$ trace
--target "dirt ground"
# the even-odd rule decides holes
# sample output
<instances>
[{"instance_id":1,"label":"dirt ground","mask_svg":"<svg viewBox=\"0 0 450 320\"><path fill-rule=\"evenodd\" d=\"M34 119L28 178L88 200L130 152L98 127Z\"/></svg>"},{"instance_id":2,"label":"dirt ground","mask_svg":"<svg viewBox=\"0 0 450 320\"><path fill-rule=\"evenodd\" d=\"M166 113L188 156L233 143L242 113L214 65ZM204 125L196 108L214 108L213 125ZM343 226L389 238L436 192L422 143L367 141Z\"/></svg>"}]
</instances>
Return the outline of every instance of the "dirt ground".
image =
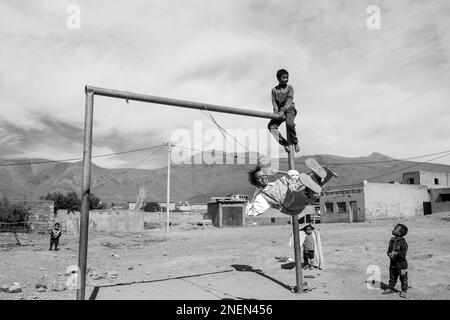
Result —
<instances>
[{"instance_id":1,"label":"dirt ground","mask_svg":"<svg viewBox=\"0 0 450 320\"><path fill-rule=\"evenodd\" d=\"M305 281L312 290L304 294L292 294L289 288L296 284L295 269L283 269L285 264L274 258L280 256L293 257L293 248L288 246L292 225L255 226L243 228L217 228L210 226L198 226L191 218L190 221L177 221L166 238L164 225L158 226L157 222L145 224L151 228L140 234L91 234L89 239L88 268L86 298L99 300L110 299L273 299L277 300L306 299L375 299L400 300L399 294L381 295L381 287L388 283L388 268L389 262L386 252L392 229L397 220L389 220L349 224L318 224L322 239L325 266L323 270L304 270ZM0 284L11 284L18 281L23 287L22 293L0 293L0 300L35 299L76 299L76 290L38 292L34 285L41 276L47 275L48 279L63 282L69 277L64 274L68 266L77 264L78 254L78 236L62 234L59 251L48 251L48 235L20 234L22 246L15 246L14 236L10 234L0 234ZM450 299L450 212L400 220L410 228L406 238L410 248L407 257L409 264L409 286L408 299ZM380 279L373 284L368 277L376 274L379 269Z\"/></svg>"}]
</instances>

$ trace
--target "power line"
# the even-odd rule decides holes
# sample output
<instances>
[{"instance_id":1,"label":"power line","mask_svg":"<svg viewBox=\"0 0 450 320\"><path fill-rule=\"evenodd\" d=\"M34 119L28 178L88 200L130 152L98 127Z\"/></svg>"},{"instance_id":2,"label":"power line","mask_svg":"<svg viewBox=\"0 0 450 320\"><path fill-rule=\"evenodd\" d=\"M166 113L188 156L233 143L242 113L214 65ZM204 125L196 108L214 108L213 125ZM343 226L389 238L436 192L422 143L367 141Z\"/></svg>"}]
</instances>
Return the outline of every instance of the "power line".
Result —
<instances>
[{"instance_id":1,"label":"power line","mask_svg":"<svg viewBox=\"0 0 450 320\"><path fill-rule=\"evenodd\" d=\"M135 168L142 163L150 158L159 151L159 148L163 146L167 145L167 144L156 147L156 150L134 165L126 170L118 174L118 176L116 176L116 178L121 176ZM105 178L101 177L105 180L102 184L95 186L96 189L97 188L98 188L109 182ZM93 186L92 188L94 188L95 187Z\"/></svg>"},{"instance_id":2,"label":"power line","mask_svg":"<svg viewBox=\"0 0 450 320\"><path fill-rule=\"evenodd\" d=\"M410 158L395 159L385 160L366 162L359 162L353 163L355 162L341 163L323 163L323 165L331 166L344 165L357 165L370 164L385 163L403 161L415 159L424 158L429 156L441 154L450 152L450 150L446 150L441 152L419 156L409 157ZM173 145L173 147L181 148L194 151L205 153L221 152L223 154L228 154L224 151L218 150L205 150L186 147L183 146ZM244 157L236 155L234 155L234 158L247 159L244 155ZM436 159L438 159L441 157L437 157L437 158L429 160L425 162L420 163L427 163ZM283 163L289 163L286 161L282 161L281 159L275 160L276 161ZM303 162L295 161L296 164L306 164ZM250 160L257 160L261 158L255 159L247 158Z\"/></svg>"},{"instance_id":3,"label":"power line","mask_svg":"<svg viewBox=\"0 0 450 320\"><path fill-rule=\"evenodd\" d=\"M246 151L250 153L250 151L246 146L242 144L225 129L219 124L213 116L208 110L205 104L203 106L208 113L209 117L210 120L218 127L224 138L227 143L228 141L224 133L224 132L229 136L237 143L243 147ZM257 159L258 162L262 157L262 156ZM205 114L206 115L203 110L201 110L203 114Z\"/></svg>"},{"instance_id":4,"label":"power line","mask_svg":"<svg viewBox=\"0 0 450 320\"><path fill-rule=\"evenodd\" d=\"M74 158L70 159L54 160L36 161L32 162L33 161L20 163L0 164L0 167L13 166L19 165L40 164L59 162L61 162L83 160L83 158ZM111 156L130 153L138 152L152 149L161 147L167 145L167 144L168 143L155 146L138 149L119 152L107 154L92 156L92 158L97 158Z\"/></svg>"},{"instance_id":5,"label":"power line","mask_svg":"<svg viewBox=\"0 0 450 320\"><path fill-rule=\"evenodd\" d=\"M450 152L450 150L446 150L440 152L405 158L375 161L363 162L354 162L332 163L323 163L324 165L333 166L356 165L361 165L374 164L394 162L412 160ZM0 167L14 166L34 164L40 164L60 162L75 161L83 160L83 158L71 158L67 159L55 160L33 161L17 163L10 163L4 164L9 160L6 160L0 164ZM167 145L167 143L160 145L137 149L130 150L107 154L92 156L92 158L98 158L118 155L143 151L149 150ZM175 145L172 147L176 147L204 153L221 152L226 155L226 151L214 150L210 150L208 151L200 149L191 148L180 146ZM280 163L288 163L287 160L274 159ZM246 159L246 157L242 157L234 154L234 158ZM304 164L304 162L296 161L294 162L297 164ZM427 163L436 159L432 159L422 163ZM225 129L225 132L229 135L234 139L236 139L229 134ZM259 158L253 160L258 161L262 157L257 157ZM250 149L249 151L244 145L243 147L250 153Z\"/></svg>"},{"instance_id":6,"label":"power line","mask_svg":"<svg viewBox=\"0 0 450 320\"><path fill-rule=\"evenodd\" d=\"M372 180L376 179L402 171L415 167L431 162L431 161L439 159L450 155L450 152L447 152L449 153L434 158L424 162L420 162L410 166L395 170L384 174L369 178L363 180ZM361 183L359 180L358 182L357 182L350 184L326 188L326 189L337 188L342 188L354 186Z\"/></svg>"},{"instance_id":7,"label":"power line","mask_svg":"<svg viewBox=\"0 0 450 320\"><path fill-rule=\"evenodd\" d=\"M423 158L436 155L450 152L450 150L446 150L446 151L439 152L425 155L412 157L399 159L382 160L378 161L367 162L363 162L357 163L359 162L349 163L328 163L328 165L351 165L368 164L387 163L392 162L403 161L416 159ZM428 161L432 161L435 159L432 159Z\"/></svg>"}]
</instances>

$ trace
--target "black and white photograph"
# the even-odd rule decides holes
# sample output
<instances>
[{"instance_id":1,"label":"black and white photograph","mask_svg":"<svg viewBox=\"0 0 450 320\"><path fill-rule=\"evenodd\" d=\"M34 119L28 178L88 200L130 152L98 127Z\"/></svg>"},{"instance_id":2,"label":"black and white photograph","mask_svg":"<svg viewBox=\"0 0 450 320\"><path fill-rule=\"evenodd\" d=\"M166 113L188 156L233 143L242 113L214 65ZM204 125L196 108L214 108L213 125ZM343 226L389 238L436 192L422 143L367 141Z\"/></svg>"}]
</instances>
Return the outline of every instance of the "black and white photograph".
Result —
<instances>
[{"instance_id":1,"label":"black and white photograph","mask_svg":"<svg viewBox=\"0 0 450 320\"><path fill-rule=\"evenodd\" d=\"M182 317L272 317L282 312L276 301L319 300L323 302L351 300L386 302L450 299L450 2L446 0L425 1L409 0L167 0L95 0L2 0L0 8L0 300L130 300L171 302L164 314Z\"/></svg>"}]
</instances>

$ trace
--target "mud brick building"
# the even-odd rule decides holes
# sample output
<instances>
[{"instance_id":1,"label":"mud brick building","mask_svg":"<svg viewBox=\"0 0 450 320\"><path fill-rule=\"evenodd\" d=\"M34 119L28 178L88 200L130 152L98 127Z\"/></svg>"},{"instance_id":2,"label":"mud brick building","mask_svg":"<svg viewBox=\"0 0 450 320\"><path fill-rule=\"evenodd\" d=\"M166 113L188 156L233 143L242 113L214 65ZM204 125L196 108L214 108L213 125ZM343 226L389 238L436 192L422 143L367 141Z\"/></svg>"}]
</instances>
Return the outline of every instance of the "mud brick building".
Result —
<instances>
[{"instance_id":1,"label":"mud brick building","mask_svg":"<svg viewBox=\"0 0 450 320\"><path fill-rule=\"evenodd\" d=\"M54 202L50 200L37 200L35 201L27 201L26 204L30 211L30 215L28 221L32 232L47 232L51 228L53 224L54 214Z\"/></svg>"}]
</instances>

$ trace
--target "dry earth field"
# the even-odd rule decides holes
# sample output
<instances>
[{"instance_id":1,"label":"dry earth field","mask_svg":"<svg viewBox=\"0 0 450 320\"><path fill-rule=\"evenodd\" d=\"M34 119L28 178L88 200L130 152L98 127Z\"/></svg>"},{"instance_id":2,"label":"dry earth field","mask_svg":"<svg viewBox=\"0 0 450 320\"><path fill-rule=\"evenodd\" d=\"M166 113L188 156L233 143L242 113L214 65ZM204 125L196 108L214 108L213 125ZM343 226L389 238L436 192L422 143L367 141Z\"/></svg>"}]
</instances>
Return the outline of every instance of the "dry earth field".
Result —
<instances>
[{"instance_id":1,"label":"dry earth field","mask_svg":"<svg viewBox=\"0 0 450 320\"><path fill-rule=\"evenodd\" d=\"M374 299L401 300L398 294L382 295L380 287L388 282L388 259L386 251L392 228L398 220L389 220L350 224L318 224L322 239L325 262L325 269L303 271L311 291L303 294L290 293L290 287L295 286L295 269L287 269L274 257L281 256L293 257L293 249L288 246L292 225L255 226L244 228L217 228L210 226L197 226L195 217L188 220L175 220L167 239L162 221L158 228L158 220L151 224L156 228L147 229L142 234L91 234L89 238L88 266L90 270L87 277L86 298L101 300L106 299L271 299L279 300L324 299ZM2 233L0 237L0 284L11 284L18 281L24 288L21 293L0 293L0 300L37 299L59 299L73 300L76 296L76 290L38 292L34 284L45 274L49 279L64 282L69 277L64 274L68 266L77 264L78 236L62 235L59 251L48 251L48 235L20 234L22 246L15 246L14 235ZM407 257L409 263L409 299L450 299L450 213L441 213L428 216L400 220L410 228L406 238L410 248ZM378 266L380 271L380 282L366 283Z\"/></svg>"}]
</instances>

